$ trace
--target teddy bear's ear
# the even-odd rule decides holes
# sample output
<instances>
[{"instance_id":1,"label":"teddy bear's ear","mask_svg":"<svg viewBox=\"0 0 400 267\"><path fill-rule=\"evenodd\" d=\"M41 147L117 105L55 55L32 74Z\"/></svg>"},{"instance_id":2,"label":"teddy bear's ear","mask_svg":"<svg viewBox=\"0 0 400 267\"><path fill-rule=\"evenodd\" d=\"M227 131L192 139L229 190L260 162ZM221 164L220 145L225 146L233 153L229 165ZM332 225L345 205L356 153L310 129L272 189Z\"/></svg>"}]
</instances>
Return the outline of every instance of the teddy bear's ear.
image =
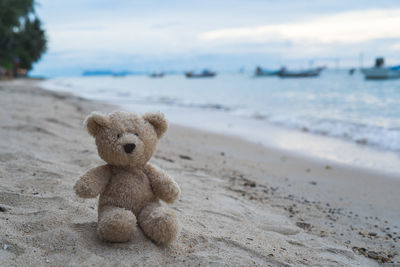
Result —
<instances>
[{"instance_id":1,"label":"teddy bear's ear","mask_svg":"<svg viewBox=\"0 0 400 267\"><path fill-rule=\"evenodd\" d=\"M93 112L87 117L84 123L85 124L90 135L94 136L95 138L97 134L102 127L105 127L109 125L109 120L108 116L95 112Z\"/></svg>"},{"instance_id":2,"label":"teddy bear's ear","mask_svg":"<svg viewBox=\"0 0 400 267\"><path fill-rule=\"evenodd\" d=\"M159 139L162 137L167 130L168 128L168 124L164 116L161 112L150 112L152 113L147 113L143 115L143 118L151 124L154 128L158 138Z\"/></svg>"}]
</instances>

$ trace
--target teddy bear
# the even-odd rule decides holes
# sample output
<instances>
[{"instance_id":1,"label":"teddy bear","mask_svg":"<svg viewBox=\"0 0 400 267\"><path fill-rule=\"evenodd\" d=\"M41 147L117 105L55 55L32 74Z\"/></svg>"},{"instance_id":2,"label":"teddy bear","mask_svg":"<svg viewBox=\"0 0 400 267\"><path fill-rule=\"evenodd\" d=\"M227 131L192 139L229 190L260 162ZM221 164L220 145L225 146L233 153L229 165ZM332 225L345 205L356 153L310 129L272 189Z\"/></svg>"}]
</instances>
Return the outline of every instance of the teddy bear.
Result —
<instances>
[{"instance_id":1,"label":"teddy bear","mask_svg":"<svg viewBox=\"0 0 400 267\"><path fill-rule=\"evenodd\" d=\"M175 211L161 204L160 200L171 204L180 197L180 188L176 182L162 170L149 163L149 161L154 153L159 139L164 135L168 127L167 121L162 113L158 112L139 115L127 112L118 111L107 115L95 112L88 116L85 122L89 134L94 137L99 156L108 164L99 166L88 171L78 180L74 187L76 194L83 198L96 198L99 194L98 207L98 220L97 231L100 238L108 242L127 242L134 236L137 223L146 236L158 244L166 245L176 239L179 229L178 217Z\"/></svg>"}]
</instances>

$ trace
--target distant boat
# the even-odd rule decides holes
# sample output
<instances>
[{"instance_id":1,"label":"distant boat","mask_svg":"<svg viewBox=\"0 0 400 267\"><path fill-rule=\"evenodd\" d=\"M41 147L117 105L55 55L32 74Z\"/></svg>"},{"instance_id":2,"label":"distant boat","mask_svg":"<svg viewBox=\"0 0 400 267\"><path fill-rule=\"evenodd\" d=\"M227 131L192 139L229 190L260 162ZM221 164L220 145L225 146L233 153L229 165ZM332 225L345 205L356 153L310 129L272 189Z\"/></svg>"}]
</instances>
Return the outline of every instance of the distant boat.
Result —
<instances>
[{"instance_id":1,"label":"distant boat","mask_svg":"<svg viewBox=\"0 0 400 267\"><path fill-rule=\"evenodd\" d=\"M191 71L185 73L185 76L188 78L210 78L216 76L216 72L208 71L210 70L204 70L200 73L195 73Z\"/></svg>"},{"instance_id":2,"label":"distant boat","mask_svg":"<svg viewBox=\"0 0 400 267\"><path fill-rule=\"evenodd\" d=\"M371 68L362 68L361 70L363 74L364 74L366 79L387 79L400 78L400 65L397 66L387 67L384 66L384 58L377 58L375 61L375 66Z\"/></svg>"},{"instance_id":3,"label":"distant boat","mask_svg":"<svg viewBox=\"0 0 400 267\"><path fill-rule=\"evenodd\" d=\"M324 68L325 67L319 67L311 69L295 71L291 71L286 69L284 66L279 72L279 74L278 75L283 78L300 78L311 77L315 77L319 76L319 75Z\"/></svg>"},{"instance_id":4,"label":"distant boat","mask_svg":"<svg viewBox=\"0 0 400 267\"><path fill-rule=\"evenodd\" d=\"M259 66L258 65L255 71L255 76L258 77L266 77L279 75L280 71L281 70L267 70L263 69Z\"/></svg>"},{"instance_id":5,"label":"distant boat","mask_svg":"<svg viewBox=\"0 0 400 267\"><path fill-rule=\"evenodd\" d=\"M109 70L85 70L82 74L82 76L111 76L113 75L113 71Z\"/></svg>"},{"instance_id":6,"label":"distant boat","mask_svg":"<svg viewBox=\"0 0 400 267\"><path fill-rule=\"evenodd\" d=\"M82 74L82 76L107 76L122 77L124 76L134 74L130 71L122 71L116 72L109 70L85 70Z\"/></svg>"},{"instance_id":7,"label":"distant boat","mask_svg":"<svg viewBox=\"0 0 400 267\"><path fill-rule=\"evenodd\" d=\"M157 73L154 72L150 74L149 77L154 78L160 78L164 77L165 74L163 72Z\"/></svg>"}]
</instances>

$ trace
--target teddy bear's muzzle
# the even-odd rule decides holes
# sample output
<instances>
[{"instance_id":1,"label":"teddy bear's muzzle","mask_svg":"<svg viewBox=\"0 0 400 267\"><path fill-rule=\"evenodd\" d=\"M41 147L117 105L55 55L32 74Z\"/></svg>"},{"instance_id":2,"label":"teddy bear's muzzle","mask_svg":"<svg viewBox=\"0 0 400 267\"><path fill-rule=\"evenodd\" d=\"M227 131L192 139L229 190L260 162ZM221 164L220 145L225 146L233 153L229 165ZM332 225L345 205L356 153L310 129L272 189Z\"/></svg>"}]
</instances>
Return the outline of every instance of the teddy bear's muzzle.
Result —
<instances>
[{"instance_id":1,"label":"teddy bear's muzzle","mask_svg":"<svg viewBox=\"0 0 400 267\"><path fill-rule=\"evenodd\" d=\"M123 147L125 152L128 153L133 153L131 152L135 149L136 145L132 143L130 144L125 144Z\"/></svg>"}]
</instances>

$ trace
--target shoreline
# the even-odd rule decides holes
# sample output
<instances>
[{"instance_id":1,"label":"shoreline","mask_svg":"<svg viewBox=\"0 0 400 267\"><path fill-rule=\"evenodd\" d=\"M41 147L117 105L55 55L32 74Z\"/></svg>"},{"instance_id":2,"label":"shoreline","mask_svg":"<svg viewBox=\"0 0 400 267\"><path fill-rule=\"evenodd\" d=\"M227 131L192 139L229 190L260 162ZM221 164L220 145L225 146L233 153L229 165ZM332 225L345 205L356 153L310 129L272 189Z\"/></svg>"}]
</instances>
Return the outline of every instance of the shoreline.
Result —
<instances>
[{"instance_id":1,"label":"shoreline","mask_svg":"<svg viewBox=\"0 0 400 267\"><path fill-rule=\"evenodd\" d=\"M162 110L173 123L192 128L238 137L254 143L260 143L269 148L285 150L289 153L317 160L321 159L352 166L383 172L400 178L400 157L398 153L368 144L361 144L338 137L313 133L306 128L302 130L295 128L289 128L272 124L266 121L237 115L224 111L224 106L221 110L215 109L193 108L164 104L151 98L149 102L143 103L146 93L136 92L141 100L132 102L129 96L129 90L124 90L120 92L122 96L118 96L118 91L105 98L104 89L95 87L91 88L87 81L82 81L78 79L69 80L49 80L40 84L49 90L59 92L66 91L90 99L109 103L130 111L142 113L148 110ZM146 77L135 77L128 80L117 80L128 86L129 82L135 83L138 78L140 84L141 79L149 79ZM106 87L110 87L111 78L103 78ZM80 85L84 86L82 90L78 91ZM198 125L197 121L202 121L202 126Z\"/></svg>"},{"instance_id":2,"label":"shoreline","mask_svg":"<svg viewBox=\"0 0 400 267\"><path fill-rule=\"evenodd\" d=\"M0 223L5 232L0 234L1 246L7 245L7 249L0 250L0 263L18 262L23 265L33 261L42 266L47 260L54 265L73 264L109 264L116 261L126 264L137 262L155 265L183 266L196 264L205 265L269 265L277 266L298 265L321 266L325 265L374 266L380 262L399 261L400 225L399 195L400 181L391 176L325 162L319 162L286 152L263 147L235 137L201 131L172 124L165 138L161 140L152 161L173 176L182 187L182 199L172 207L181 215L182 231L178 240L168 248L157 247L140 234L127 244L105 244L98 241L95 232L97 203L94 199L86 201L73 196L72 185L83 171L101 163L92 140L82 127L83 118L92 110L111 111L116 107L66 94L39 89L31 80L15 83L0 83L2 102L0 137L0 178L3 182L0 186L0 204L6 211L0 213Z\"/></svg>"}]
</instances>

